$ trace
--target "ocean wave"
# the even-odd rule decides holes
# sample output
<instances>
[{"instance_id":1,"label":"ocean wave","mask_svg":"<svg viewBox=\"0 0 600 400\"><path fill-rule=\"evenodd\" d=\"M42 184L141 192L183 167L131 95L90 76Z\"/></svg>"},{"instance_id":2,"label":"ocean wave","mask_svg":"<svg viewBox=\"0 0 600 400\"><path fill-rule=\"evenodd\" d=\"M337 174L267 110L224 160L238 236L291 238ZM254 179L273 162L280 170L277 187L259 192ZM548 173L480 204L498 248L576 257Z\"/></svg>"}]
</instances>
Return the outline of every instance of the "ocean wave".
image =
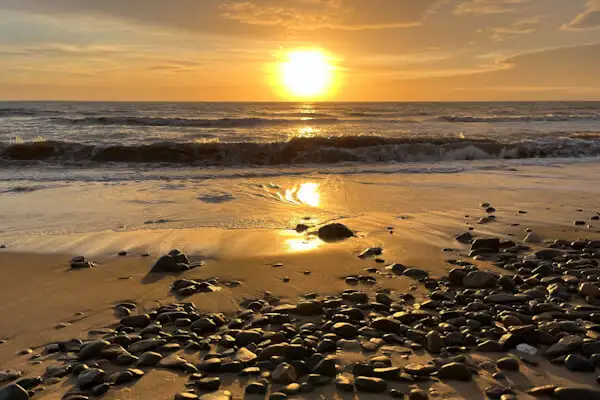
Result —
<instances>
[{"instance_id":1,"label":"ocean wave","mask_svg":"<svg viewBox=\"0 0 600 400\"><path fill-rule=\"evenodd\" d=\"M600 121L600 114L572 114L556 113L556 114L525 116L518 115L508 116L478 116L456 115L446 115L437 117L436 119L443 122L466 123L508 123L531 122L558 122L581 121Z\"/></svg>"},{"instance_id":2,"label":"ocean wave","mask_svg":"<svg viewBox=\"0 0 600 400\"><path fill-rule=\"evenodd\" d=\"M0 118L11 117L27 117L46 116L59 115L63 114L62 112L53 110L44 110L29 108L0 108Z\"/></svg>"},{"instance_id":3,"label":"ocean wave","mask_svg":"<svg viewBox=\"0 0 600 400\"><path fill-rule=\"evenodd\" d=\"M65 164L92 165L111 163L193 165L216 166L267 166L325 164L348 162L373 163L384 162L407 162L422 161L433 162L463 160L588 157L600 155L600 141L575 138L547 138L538 140L504 143L491 140L463 140L456 138L437 138L421 139L399 138L392 139L374 136L348 136L331 138L296 138L286 142L268 143L183 143L165 142L133 146L117 145L91 145L76 143L51 141L32 143L0 144L0 159L4 164L42 162Z\"/></svg>"},{"instance_id":4,"label":"ocean wave","mask_svg":"<svg viewBox=\"0 0 600 400\"><path fill-rule=\"evenodd\" d=\"M273 125L297 125L306 124L308 120L312 124L334 124L340 121L335 118L314 118L307 115L305 119L267 118L226 118L216 119L151 117L108 117L104 116L100 117L68 118L55 118L54 122L76 125L110 125L160 127L185 127L208 128L249 128Z\"/></svg>"}]
</instances>

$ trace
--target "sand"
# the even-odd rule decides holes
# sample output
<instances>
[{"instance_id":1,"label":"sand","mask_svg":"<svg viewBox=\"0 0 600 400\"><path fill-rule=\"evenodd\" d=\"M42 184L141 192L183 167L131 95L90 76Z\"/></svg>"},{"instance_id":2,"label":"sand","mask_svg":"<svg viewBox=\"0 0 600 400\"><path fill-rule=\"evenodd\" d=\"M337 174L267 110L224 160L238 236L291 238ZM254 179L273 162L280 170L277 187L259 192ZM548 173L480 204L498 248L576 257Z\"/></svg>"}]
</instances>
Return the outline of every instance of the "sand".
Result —
<instances>
[{"instance_id":1,"label":"sand","mask_svg":"<svg viewBox=\"0 0 600 400\"><path fill-rule=\"evenodd\" d=\"M6 221L0 240L8 246L0 252L0 339L8 340L0 346L0 368L22 369L29 376L40 375L47 365L31 365L27 356L16 355L19 350L30 348L36 350L53 341L87 337L90 329L115 325L119 321L112 309L120 301L135 301L141 311L150 310L160 304L177 301L168 288L178 278L234 280L242 284L234 288L223 286L217 292L192 295L184 301L193 301L202 311L235 312L243 300L260 297L267 291L287 302L295 302L307 293L334 294L348 288L343 278L348 275L365 273L364 268L385 266L356 257L364 248L375 246L384 248L383 260L420 268L439 278L452 268L447 259L466 258L468 247L455 242L454 237L472 227L474 234L522 240L528 227L545 239L600 238L600 224L589 221L598 209L600 164L582 165L528 166L504 170L466 172L451 174L400 174L314 175L279 179L272 188L257 178L210 182L211 188L234 194L234 200L207 202L197 200L208 183L186 183L178 190L151 190L157 182L127 183L124 187L92 183L79 186L55 187L24 193L5 195L0 210ZM549 383L597 386L594 374L576 374L538 358L541 367L526 367L510 381L522 399L530 398L521 392L530 387ZM133 386L108 392L106 399L168 399L184 389L185 377L164 371L153 371ZM157 257L177 247L195 259L205 261L205 265L177 277L147 274ZM482 390L492 381L489 375L481 375L473 383L443 384L439 382L418 385L430 392L432 398L483 398ZM303 221L314 228L331 221L340 221L358 232L356 237L337 244L324 243L311 234L293 232L294 225ZM391 289L393 294L412 292L419 299L426 290L407 277L377 276L377 285L361 288L373 293L380 288ZM69 260L74 255L84 255L99 265L95 269L70 271ZM36 395L37 399L57 399L73 385L63 381ZM497 222L476 224L486 214L479 204L489 201L496 209ZM298 188L307 183L316 183L319 199L297 195ZM241 398L244 383L233 379L228 383L236 398ZM429 359L424 353L406 360L395 354L397 364ZM495 269L489 262L474 261L480 268ZM165 217L171 222L150 224L144 222ZM574 220L590 222L590 226L574 227ZM361 359L361 354L346 354L342 357ZM115 255L120 249L129 251L125 257ZM374 395L360 395L360 399L380 398ZM322 394L327 398L334 396L331 390ZM152 257L142 257L143 252L152 252ZM490 358L489 354L474 355L479 358ZM54 207L44 206L52 198ZM57 330L58 323L70 324ZM303 398L319 398L314 393ZM286 199L286 188L293 191Z\"/></svg>"}]
</instances>

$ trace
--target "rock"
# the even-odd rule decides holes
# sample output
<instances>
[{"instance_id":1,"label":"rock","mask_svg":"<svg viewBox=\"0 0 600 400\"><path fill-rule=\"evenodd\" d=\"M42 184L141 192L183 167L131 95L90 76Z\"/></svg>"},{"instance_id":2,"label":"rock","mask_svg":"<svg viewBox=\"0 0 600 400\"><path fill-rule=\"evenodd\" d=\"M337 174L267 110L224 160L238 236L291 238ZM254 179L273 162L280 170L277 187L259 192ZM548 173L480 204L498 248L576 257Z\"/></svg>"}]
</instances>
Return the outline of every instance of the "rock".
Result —
<instances>
[{"instance_id":1,"label":"rock","mask_svg":"<svg viewBox=\"0 0 600 400\"><path fill-rule=\"evenodd\" d=\"M144 352L139 358L136 363L137 368L138 367L149 367L156 366L162 359L163 358L161 354L154 352Z\"/></svg>"},{"instance_id":2,"label":"rock","mask_svg":"<svg viewBox=\"0 0 600 400\"><path fill-rule=\"evenodd\" d=\"M526 393L532 396L536 397L540 397L549 396L553 394L557 386L553 385L544 385L542 386L537 386L530 389L526 391Z\"/></svg>"},{"instance_id":3,"label":"rock","mask_svg":"<svg viewBox=\"0 0 600 400\"><path fill-rule=\"evenodd\" d=\"M355 378L354 385L359 392L376 393L380 393L384 392L387 388L387 383L383 379L371 377L359 376Z\"/></svg>"},{"instance_id":4,"label":"rock","mask_svg":"<svg viewBox=\"0 0 600 400\"><path fill-rule=\"evenodd\" d=\"M335 356L327 356L317 363L311 372L315 374L322 375L328 377L333 377L336 375L337 371L336 363L337 359Z\"/></svg>"},{"instance_id":5,"label":"rock","mask_svg":"<svg viewBox=\"0 0 600 400\"><path fill-rule=\"evenodd\" d=\"M503 345L497 341L493 340L486 340L478 345L477 347L477 351L482 352L504 352L505 350Z\"/></svg>"},{"instance_id":6,"label":"rock","mask_svg":"<svg viewBox=\"0 0 600 400\"><path fill-rule=\"evenodd\" d=\"M413 389L409 392L408 396L408 400L428 400L429 396L426 392L420 389Z\"/></svg>"},{"instance_id":7,"label":"rock","mask_svg":"<svg viewBox=\"0 0 600 400\"><path fill-rule=\"evenodd\" d=\"M295 368L291 365L286 362L279 364L271 374L272 382L280 384L286 384L294 383L298 378Z\"/></svg>"},{"instance_id":8,"label":"rock","mask_svg":"<svg viewBox=\"0 0 600 400\"><path fill-rule=\"evenodd\" d=\"M547 260L551 261L555 258L562 256L564 254L563 251L556 249L543 249L535 252L534 255L537 259L543 260Z\"/></svg>"},{"instance_id":9,"label":"rock","mask_svg":"<svg viewBox=\"0 0 600 400\"><path fill-rule=\"evenodd\" d=\"M101 340L97 340L85 344L81 349L78 354L78 358L83 361L100 356L102 350L110 345L109 341Z\"/></svg>"},{"instance_id":10,"label":"rock","mask_svg":"<svg viewBox=\"0 0 600 400\"><path fill-rule=\"evenodd\" d=\"M12 384L0 389L0 400L29 400L29 393L25 389L20 386L16 384Z\"/></svg>"},{"instance_id":11,"label":"rock","mask_svg":"<svg viewBox=\"0 0 600 400\"><path fill-rule=\"evenodd\" d=\"M542 240L538 235L533 232L529 232L525 238L524 241L526 243L534 244L538 244L542 242Z\"/></svg>"},{"instance_id":12,"label":"rock","mask_svg":"<svg viewBox=\"0 0 600 400\"><path fill-rule=\"evenodd\" d=\"M518 371L520 367L519 362L516 358L510 357L504 357L506 358L502 358L497 361L497 367L502 370L509 371Z\"/></svg>"},{"instance_id":13,"label":"rock","mask_svg":"<svg viewBox=\"0 0 600 400\"><path fill-rule=\"evenodd\" d=\"M110 387L110 385L105 383L95 386L91 389L91 394L96 397L99 397L105 394L109 391Z\"/></svg>"},{"instance_id":14,"label":"rock","mask_svg":"<svg viewBox=\"0 0 600 400\"><path fill-rule=\"evenodd\" d=\"M234 358L237 361L243 364L247 365L252 363L257 360L258 356L256 354L244 347L243 347L239 349L238 350Z\"/></svg>"},{"instance_id":15,"label":"rock","mask_svg":"<svg viewBox=\"0 0 600 400\"><path fill-rule=\"evenodd\" d=\"M430 331L426 336L426 343L425 348L429 353L434 354L439 354L442 350L444 346L444 341L438 331Z\"/></svg>"},{"instance_id":16,"label":"rock","mask_svg":"<svg viewBox=\"0 0 600 400\"><path fill-rule=\"evenodd\" d=\"M500 399L503 394L507 391L507 388L498 386L497 385L493 385L493 386L486 387L484 391L488 397L488 398L493 399Z\"/></svg>"},{"instance_id":17,"label":"rock","mask_svg":"<svg viewBox=\"0 0 600 400\"><path fill-rule=\"evenodd\" d=\"M409 268L404 271L403 275L414 279L423 279L428 277L429 273L423 270L415 268Z\"/></svg>"},{"instance_id":18,"label":"rock","mask_svg":"<svg viewBox=\"0 0 600 400\"><path fill-rule=\"evenodd\" d=\"M143 314L139 315L135 315L126 317L121 320L121 324L125 326L136 328L143 328L149 325L151 321L150 316L146 314Z\"/></svg>"},{"instance_id":19,"label":"rock","mask_svg":"<svg viewBox=\"0 0 600 400\"><path fill-rule=\"evenodd\" d=\"M9 369L7 370L0 370L0 384L6 382L14 380L22 376L24 372L17 370L13 370Z\"/></svg>"},{"instance_id":20,"label":"rock","mask_svg":"<svg viewBox=\"0 0 600 400\"><path fill-rule=\"evenodd\" d=\"M282 392L274 392L269 396L269 400L284 400L288 398L287 394L286 394Z\"/></svg>"},{"instance_id":21,"label":"rock","mask_svg":"<svg viewBox=\"0 0 600 400\"><path fill-rule=\"evenodd\" d=\"M477 250L480 251L494 253L498 253L500 250L500 240L497 238L482 238L478 239L475 239L472 243L471 247L471 251Z\"/></svg>"},{"instance_id":22,"label":"rock","mask_svg":"<svg viewBox=\"0 0 600 400\"><path fill-rule=\"evenodd\" d=\"M358 257L362 259L366 259L367 258L381 255L383 253L383 249L379 247L371 247L373 248L368 248L361 252Z\"/></svg>"},{"instance_id":23,"label":"rock","mask_svg":"<svg viewBox=\"0 0 600 400\"><path fill-rule=\"evenodd\" d=\"M296 313L302 316L314 316L321 315L323 308L323 304L316 300L311 300L309 301L305 301L301 302L296 305Z\"/></svg>"},{"instance_id":24,"label":"rock","mask_svg":"<svg viewBox=\"0 0 600 400\"><path fill-rule=\"evenodd\" d=\"M297 224L297 227L296 225L295 230L297 233L301 233L307 231L309 228L310 227L305 224Z\"/></svg>"},{"instance_id":25,"label":"rock","mask_svg":"<svg viewBox=\"0 0 600 400\"><path fill-rule=\"evenodd\" d=\"M182 393L178 393L174 396L174 400L196 400L200 398L196 395L197 394L186 392L180 392Z\"/></svg>"},{"instance_id":26,"label":"rock","mask_svg":"<svg viewBox=\"0 0 600 400\"><path fill-rule=\"evenodd\" d=\"M475 289L491 288L495 287L498 280L498 275L491 272L485 271L472 271L466 275L463 279L463 285L468 288L477 288Z\"/></svg>"},{"instance_id":27,"label":"rock","mask_svg":"<svg viewBox=\"0 0 600 400\"><path fill-rule=\"evenodd\" d=\"M340 223L334 223L323 226L319 229L317 234L320 239L325 242L332 242L341 241L349 238L354 236L354 232L344 225Z\"/></svg>"},{"instance_id":28,"label":"rock","mask_svg":"<svg viewBox=\"0 0 600 400\"><path fill-rule=\"evenodd\" d=\"M599 298L600 296L600 288L590 283L585 282L587 283L582 283L579 287L579 292L581 296L586 297Z\"/></svg>"},{"instance_id":29,"label":"rock","mask_svg":"<svg viewBox=\"0 0 600 400\"><path fill-rule=\"evenodd\" d=\"M583 338L579 336L573 335L569 335L562 338L555 344L549 347L544 353L544 357L552 358L567 354L576 351L580 349L583 343Z\"/></svg>"},{"instance_id":30,"label":"rock","mask_svg":"<svg viewBox=\"0 0 600 400\"><path fill-rule=\"evenodd\" d=\"M37 377L25 378L20 379L16 382L15 383L20 386L26 390L29 390L34 388L42 384L44 379L40 376Z\"/></svg>"},{"instance_id":31,"label":"rock","mask_svg":"<svg viewBox=\"0 0 600 400\"><path fill-rule=\"evenodd\" d=\"M537 353L537 349L534 347L528 344L522 343L523 344L519 344L516 346L516 350L523 353L531 356L535 356Z\"/></svg>"},{"instance_id":32,"label":"rock","mask_svg":"<svg viewBox=\"0 0 600 400\"><path fill-rule=\"evenodd\" d=\"M466 232L462 234L457 236L455 239L457 241L464 244L471 244L473 240L473 237L471 233L470 232Z\"/></svg>"},{"instance_id":33,"label":"rock","mask_svg":"<svg viewBox=\"0 0 600 400\"><path fill-rule=\"evenodd\" d=\"M334 324L332 328L332 332L344 338L349 339L355 338L358 334L358 330L354 325L347 323L343 322L339 322L339 323Z\"/></svg>"},{"instance_id":34,"label":"rock","mask_svg":"<svg viewBox=\"0 0 600 400\"><path fill-rule=\"evenodd\" d=\"M552 397L559 400L571 400L575 399L588 400L600 400L600 391L598 390L588 388L566 387L559 387L554 390Z\"/></svg>"},{"instance_id":35,"label":"rock","mask_svg":"<svg viewBox=\"0 0 600 400\"><path fill-rule=\"evenodd\" d=\"M150 272L157 273L178 273L183 272L190 269L189 262L186 256L182 253L176 253L172 251L172 252L167 255L164 255L159 258L152 267Z\"/></svg>"},{"instance_id":36,"label":"rock","mask_svg":"<svg viewBox=\"0 0 600 400\"><path fill-rule=\"evenodd\" d=\"M394 264L389 265L386 267L385 268L386 271L389 271L397 275L402 275L407 268L403 265L398 263L394 263Z\"/></svg>"},{"instance_id":37,"label":"rock","mask_svg":"<svg viewBox=\"0 0 600 400\"><path fill-rule=\"evenodd\" d=\"M232 398L232 394L230 391L226 390L221 390L223 391L216 391L212 393L201 394L199 400L231 400Z\"/></svg>"},{"instance_id":38,"label":"rock","mask_svg":"<svg viewBox=\"0 0 600 400\"><path fill-rule=\"evenodd\" d=\"M590 360L582 356L575 354L571 354L566 357L564 362L567 369L574 372L594 372L595 368Z\"/></svg>"},{"instance_id":39,"label":"rock","mask_svg":"<svg viewBox=\"0 0 600 400\"><path fill-rule=\"evenodd\" d=\"M208 378L203 378L196 381L195 382L194 384L198 389L208 391L210 392L218 390L221 384L221 381L219 377L206 377Z\"/></svg>"},{"instance_id":40,"label":"rock","mask_svg":"<svg viewBox=\"0 0 600 400\"><path fill-rule=\"evenodd\" d=\"M345 374L341 374L336 377L335 382L336 388L341 391L353 393L354 391L354 385L353 381L352 376Z\"/></svg>"},{"instance_id":41,"label":"rock","mask_svg":"<svg viewBox=\"0 0 600 400\"><path fill-rule=\"evenodd\" d=\"M267 386L260 382L251 382L246 386L245 391L245 393L250 395L255 394L263 394L267 393Z\"/></svg>"},{"instance_id":42,"label":"rock","mask_svg":"<svg viewBox=\"0 0 600 400\"><path fill-rule=\"evenodd\" d=\"M399 320L389 317L383 317L379 318L376 318L370 322L372 328L385 333L392 333L399 334L403 332L403 327Z\"/></svg>"},{"instance_id":43,"label":"rock","mask_svg":"<svg viewBox=\"0 0 600 400\"><path fill-rule=\"evenodd\" d=\"M95 386L102 384L106 375L102 369L94 368L89 369L84 371L80 373L77 377L77 382L78 386L82 389L90 389Z\"/></svg>"},{"instance_id":44,"label":"rock","mask_svg":"<svg viewBox=\"0 0 600 400\"><path fill-rule=\"evenodd\" d=\"M472 374L468 367L464 363L454 362L453 363L445 364L438 370L437 375L438 378L444 380L444 379L451 380L468 381L472 380Z\"/></svg>"}]
</instances>

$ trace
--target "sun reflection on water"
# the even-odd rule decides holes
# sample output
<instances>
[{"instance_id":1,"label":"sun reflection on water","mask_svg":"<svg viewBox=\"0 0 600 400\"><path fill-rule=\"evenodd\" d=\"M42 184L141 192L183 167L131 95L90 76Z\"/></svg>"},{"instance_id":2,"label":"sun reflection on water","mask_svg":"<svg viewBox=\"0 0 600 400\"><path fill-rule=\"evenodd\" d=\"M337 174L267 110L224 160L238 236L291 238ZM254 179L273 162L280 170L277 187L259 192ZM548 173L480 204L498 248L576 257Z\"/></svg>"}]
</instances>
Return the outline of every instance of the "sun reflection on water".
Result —
<instances>
[{"instance_id":1,"label":"sun reflection on water","mask_svg":"<svg viewBox=\"0 0 600 400\"><path fill-rule=\"evenodd\" d=\"M309 183L304 183L298 186L294 186L293 188L285 190L284 198L288 201L294 203L307 205L313 207L319 207L321 203L321 199L320 186L318 183L308 182Z\"/></svg>"}]
</instances>

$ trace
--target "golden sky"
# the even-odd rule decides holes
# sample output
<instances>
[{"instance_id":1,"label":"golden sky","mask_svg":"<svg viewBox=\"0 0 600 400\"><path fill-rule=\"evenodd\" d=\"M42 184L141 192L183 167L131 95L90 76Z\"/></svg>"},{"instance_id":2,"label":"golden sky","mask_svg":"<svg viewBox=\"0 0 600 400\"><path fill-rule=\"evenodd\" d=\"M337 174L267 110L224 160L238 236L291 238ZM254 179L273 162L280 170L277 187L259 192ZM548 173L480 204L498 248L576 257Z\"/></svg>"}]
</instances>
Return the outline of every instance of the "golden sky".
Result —
<instances>
[{"instance_id":1,"label":"golden sky","mask_svg":"<svg viewBox=\"0 0 600 400\"><path fill-rule=\"evenodd\" d=\"M275 101L287 98L275 85L282 80L277 65L294 49L319 49L335 68L335 88L319 99L345 101L555 100L568 99L600 99L600 0L75 0L0 0L0 99L210 101Z\"/></svg>"}]
</instances>

